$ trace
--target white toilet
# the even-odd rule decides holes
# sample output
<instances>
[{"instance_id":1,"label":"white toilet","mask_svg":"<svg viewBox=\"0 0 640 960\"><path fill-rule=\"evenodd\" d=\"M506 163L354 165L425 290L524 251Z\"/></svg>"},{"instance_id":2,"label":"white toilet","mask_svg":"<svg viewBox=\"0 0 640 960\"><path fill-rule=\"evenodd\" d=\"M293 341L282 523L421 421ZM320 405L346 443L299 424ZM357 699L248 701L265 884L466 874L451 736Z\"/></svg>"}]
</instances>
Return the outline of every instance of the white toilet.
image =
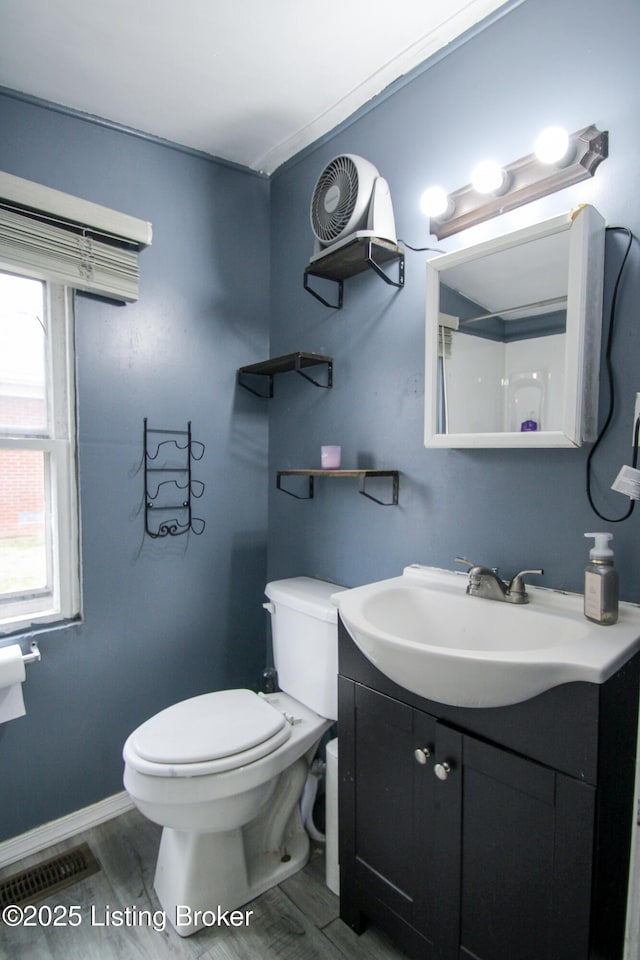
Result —
<instances>
[{"instance_id":1,"label":"white toilet","mask_svg":"<svg viewBox=\"0 0 640 960\"><path fill-rule=\"evenodd\" d=\"M300 817L299 802L310 764L322 736L337 716L337 610L330 598L341 587L306 577L269 582L265 590L270 602L264 605L271 612L274 659L282 692L261 695L242 689L209 693L173 705L146 721L129 736L124 747L124 785L140 812L163 827L154 885L168 920L182 937L220 921L220 912L235 910L304 866L309 856L309 839Z\"/></svg>"}]
</instances>

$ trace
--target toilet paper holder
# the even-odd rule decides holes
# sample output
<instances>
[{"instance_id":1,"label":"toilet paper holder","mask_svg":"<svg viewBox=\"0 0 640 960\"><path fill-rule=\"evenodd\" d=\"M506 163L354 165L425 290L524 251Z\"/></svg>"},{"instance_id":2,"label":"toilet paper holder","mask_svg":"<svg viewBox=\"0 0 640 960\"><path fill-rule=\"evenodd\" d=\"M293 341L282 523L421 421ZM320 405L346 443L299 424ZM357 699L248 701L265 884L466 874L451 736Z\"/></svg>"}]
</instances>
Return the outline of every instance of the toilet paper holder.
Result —
<instances>
[{"instance_id":1,"label":"toilet paper holder","mask_svg":"<svg viewBox=\"0 0 640 960\"><path fill-rule=\"evenodd\" d=\"M32 640L30 644L30 652L22 655L23 662L26 663L36 662L41 660L41 654L39 649L38 640Z\"/></svg>"},{"instance_id":2,"label":"toilet paper holder","mask_svg":"<svg viewBox=\"0 0 640 960\"><path fill-rule=\"evenodd\" d=\"M41 656L37 641L31 639L29 652L23 653L20 643L16 642L0 649L0 724L22 717L26 712L22 689L26 676L26 664L40 660Z\"/></svg>"}]
</instances>

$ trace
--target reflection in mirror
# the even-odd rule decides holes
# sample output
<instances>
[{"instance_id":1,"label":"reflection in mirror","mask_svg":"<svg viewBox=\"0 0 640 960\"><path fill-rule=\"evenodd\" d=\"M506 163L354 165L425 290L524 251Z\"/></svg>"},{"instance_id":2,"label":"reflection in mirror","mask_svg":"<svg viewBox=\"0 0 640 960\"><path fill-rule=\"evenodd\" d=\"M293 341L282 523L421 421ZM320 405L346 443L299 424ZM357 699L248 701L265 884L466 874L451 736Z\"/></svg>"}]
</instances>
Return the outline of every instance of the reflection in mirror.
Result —
<instances>
[{"instance_id":1,"label":"reflection in mirror","mask_svg":"<svg viewBox=\"0 0 640 960\"><path fill-rule=\"evenodd\" d=\"M427 416L425 442L429 445L454 446L558 445L579 444L586 435L586 421L576 422L570 415L583 405L576 402L576 391L585 391L588 379L583 379L586 331L591 374L597 374L601 304L603 223L594 208L585 208L576 218L566 215L468 249L439 257L428 263L429 294L427 316ZM587 286L590 291L590 303L584 303ZM591 258L587 272L587 255L591 248ZM583 229L573 230L578 222Z\"/></svg>"}]
</instances>

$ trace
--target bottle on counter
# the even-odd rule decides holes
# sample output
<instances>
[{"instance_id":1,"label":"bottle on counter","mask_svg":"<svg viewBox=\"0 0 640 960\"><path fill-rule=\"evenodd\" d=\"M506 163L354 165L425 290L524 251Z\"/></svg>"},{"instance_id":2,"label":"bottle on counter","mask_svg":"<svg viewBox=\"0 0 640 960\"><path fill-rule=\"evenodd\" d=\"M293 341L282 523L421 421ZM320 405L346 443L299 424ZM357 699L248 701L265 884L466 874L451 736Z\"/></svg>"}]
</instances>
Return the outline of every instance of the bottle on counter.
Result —
<instances>
[{"instance_id":1,"label":"bottle on counter","mask_svg":"<svg viewBox=\"0 0 640 960\"><path fill-rule=\"evenodd\" d=\"M589 553L589 562L585 569L584 606L584 614L587 619L603 625L615 624L618 619L619 585L618 573L614 565L614 555L608 544L614 537L609 533L585 533L585 537L594 537L594 545Z\"/></svg>"}]
</instances>

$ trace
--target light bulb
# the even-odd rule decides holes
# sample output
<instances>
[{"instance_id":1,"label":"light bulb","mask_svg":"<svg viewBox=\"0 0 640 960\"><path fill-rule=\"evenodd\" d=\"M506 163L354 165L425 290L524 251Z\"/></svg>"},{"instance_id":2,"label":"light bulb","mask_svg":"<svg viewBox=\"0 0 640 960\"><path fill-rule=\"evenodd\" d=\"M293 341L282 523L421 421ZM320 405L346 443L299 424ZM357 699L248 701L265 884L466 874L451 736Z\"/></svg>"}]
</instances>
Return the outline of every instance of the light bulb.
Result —
<instances>
[{"instance_id":1,"label":"light bulb","mask_svg":"<svg viewBox=\"0 0 640 960\"><path fill-rule=\"evenodd\" d=\"M434 186L426 189L423 193L420 200L420 207L423 214L430 218L439 218L450 215L453 209L453 204L444 189L438 186Z\"/></svg>"},{"instance_id":2,"label":"light bulb","mask_svg":"<svg viewBox=\"0 0 640 960\"><path fill-rule=\"evenodd\" d=\"M557 164L564 160L566 164L571 157L569 135L565 129L557 126L552 126L543 130L538 137L535 144L535 153L537 158L541 163L548 164Z\"/></svg>"},{"instance_id":3,"label":"light bulb","mask_svg":"<svg viewBox=\"0 0 640 960\"><path fill-rule=\"evenodd\" d=\"M478 193L485 194L496 193L503 189L505 185L506 173L495 160L485 160L476 165L472 172L471 179L472 186Z\"/></svg>"}]
</instances>

